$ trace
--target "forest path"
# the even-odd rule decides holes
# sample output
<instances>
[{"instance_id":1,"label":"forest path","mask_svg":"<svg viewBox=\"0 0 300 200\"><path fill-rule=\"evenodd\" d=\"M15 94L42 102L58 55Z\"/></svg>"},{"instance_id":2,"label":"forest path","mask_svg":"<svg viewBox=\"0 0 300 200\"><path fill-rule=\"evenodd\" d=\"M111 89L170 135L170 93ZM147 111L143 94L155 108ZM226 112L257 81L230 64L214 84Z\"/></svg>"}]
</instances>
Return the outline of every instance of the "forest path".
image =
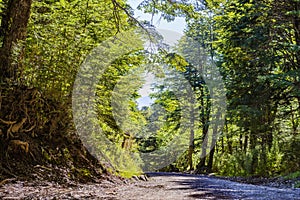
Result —
<instances>
[{"instance_id":1,"label":"forest path","mask_svg":"<svg viewBox=\"0 0 300 200\"><path fill-rule=\"evenodd\" d=\"M174 173L149 173L149 181L131 181L127 183L113 183L109 181L103 181L99 184L80 184L64 186L53 183L47 182L42 183L37 181L36 183L30 182L24 182L8 183L0 187L0 199L48 199L96 199L119 200L178 200L211 199L215 200L226 199L239 199L272 200L270 199L295 200L300 199L300 189L283 189L239 183L231 181L203 175L197 175Z\"/></svg>"},{"instance_id":2,"label":"forest path","mask_svg":"<svg viewBox=\"0 0 300 200\"><path fill-rule=\"evenodd\" d=\"M149 181L143 182L142 183L138 182L122 187L117 190L117 199L128 199L159 200L176 200L203 199L213 199L217 200L222 199L253 199L258 200L263 199L267 200L276 199L293 200L300 199L300 189L283 189L239 183L231 181L203 175L197 175L173 173L149 173Z\"/></svg>"}]
</instances>

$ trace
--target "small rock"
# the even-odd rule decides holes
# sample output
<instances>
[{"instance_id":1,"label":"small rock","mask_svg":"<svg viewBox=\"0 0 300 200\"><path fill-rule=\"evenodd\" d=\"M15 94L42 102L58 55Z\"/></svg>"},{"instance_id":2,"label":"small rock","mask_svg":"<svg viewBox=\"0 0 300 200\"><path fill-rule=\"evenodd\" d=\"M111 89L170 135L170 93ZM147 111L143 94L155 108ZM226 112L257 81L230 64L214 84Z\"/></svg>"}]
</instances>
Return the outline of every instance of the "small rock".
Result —
<instances>
[{"instance_id":1,"label":"small rock","mask_svg":"<svg viewBox=\"0 0 300 200\"><path fill-rule=\"evenodd\" d=\"M139 179L143 181L148 181L148 179L146 175L141 175L140 174Z\"/></svg>"},{"instance_id":2,"label":"small rock","mask_svg":"<svg viewBox=\"0 0 300 200\"><path fill-rule=\"evenodd\" d=\"M133 178L131 179L138 181L139 179L139 177L135 175L131 177Z\"/></svg>"}]
</instances>

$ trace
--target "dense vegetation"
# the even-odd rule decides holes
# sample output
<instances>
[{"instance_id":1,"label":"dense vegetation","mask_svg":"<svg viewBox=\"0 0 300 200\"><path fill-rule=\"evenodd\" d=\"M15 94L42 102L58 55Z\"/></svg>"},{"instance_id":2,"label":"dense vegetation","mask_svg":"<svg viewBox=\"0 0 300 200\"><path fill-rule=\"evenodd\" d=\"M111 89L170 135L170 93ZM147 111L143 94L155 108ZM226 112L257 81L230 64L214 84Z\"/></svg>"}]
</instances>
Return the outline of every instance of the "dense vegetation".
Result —
<instances>
[{"instance_id":1,"label":"dense vegetation","mask_svg":"<svg viewBox=\"0 0 300 200\"><path fill-rule=\"evenodd\" d=\"M196 173L215 173L228 176L272 176L289 174L300 170L300 134L299 130L300 102L299 82L300 52L300 0L265 0L261 1L249 0L164 1L154 0L144 0L138 8L146 12L160 15L171 22L176 16L185 17L187 26L180 41L172 47L163 43L162 37L149 22L139 22L132 17L133 13L126 1L108 0L62 0L58 1L0 0L1 16L0 42L1 46L0 119L0 177L17 176L24 173L24 166L32 172L34 166L58 166L70 169L69 177L93 177L108 170L128 177L143 170L192 171ZM99 54L107 58L89 59L90 52L106 41L129 40L133 37L137 38L130 42L137 47L108 63L109 67L97 78L94 123L101 127L101 133L90 129L83 129L89 136L83 140L87 150L82 145L72 120L72 92L77 73L83 63L88 63L92 66L101 65L126 47L112 45L110 54ZM143 76L148 73L155 77L151 96L153 104L142 108L138 107L139 91L147 81ZM142 48L150 37L155 50L151 52ZM144 38L138 39L139 33L129 31L142 26ZM100 143L104 135L111 143ZM176 151L184 146L184 151Z\"/></svg>"}]
</instances>

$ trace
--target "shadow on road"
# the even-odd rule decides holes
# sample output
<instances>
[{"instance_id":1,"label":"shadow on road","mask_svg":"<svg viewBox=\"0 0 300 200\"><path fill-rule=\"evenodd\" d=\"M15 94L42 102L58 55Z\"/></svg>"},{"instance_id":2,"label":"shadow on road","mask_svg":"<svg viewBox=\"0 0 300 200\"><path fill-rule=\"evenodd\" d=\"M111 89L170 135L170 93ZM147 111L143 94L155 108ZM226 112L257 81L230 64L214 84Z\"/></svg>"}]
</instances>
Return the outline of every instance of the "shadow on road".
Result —
<instances>
[{"instance_id":1,"label":"shadow on road","mask_svg":"<svg viewBox=\"0 0 300 200\"><path fill-rule=\"evenodd\" d=\"M225 191L223 187L222 190L219 185L213 181L211 182L212 177L210 177L206 175L201 175L185 174L181 173L163 172L152 172L148 173L145 174L150 177L157 177L161 176L166 177L170 177L170 182L174 182L177 187L168 189L171 190L182 190L182 192L189 191L189 194L185 195L190 198L201 199L211 199L215 200L226 199L234 199L227 193L226 192L226 188Z\"/></svg>"},{"instance_id":2,"label":"shadow on road","mask_svg":"<svg viewBox=\"0 0 300 200\"><path fill-rule=\"evenodd\" d=\"M284 189L272 187L239 183L233 181L221 179L214 177L206 175L198 175L175 173L166 173L158 172L156 173L146 173L150 177L164 177L169 183L173 183L173 187L169 188L169 190L181 190L184 194L185 192L187 197L191 197L197 199L242 199L265 200L272 200L270 199L278 200L276 199L293 200L300 199L300 190L294 189Z\"/></svg>"}]
</instances>

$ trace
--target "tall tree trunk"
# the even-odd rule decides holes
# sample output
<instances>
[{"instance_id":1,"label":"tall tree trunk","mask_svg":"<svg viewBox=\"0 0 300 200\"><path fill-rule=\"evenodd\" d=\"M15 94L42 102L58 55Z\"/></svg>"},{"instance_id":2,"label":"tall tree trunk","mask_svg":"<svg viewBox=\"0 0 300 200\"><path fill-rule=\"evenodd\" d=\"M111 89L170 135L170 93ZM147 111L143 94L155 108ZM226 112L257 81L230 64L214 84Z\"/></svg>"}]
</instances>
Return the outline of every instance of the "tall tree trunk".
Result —
<instances>
[{"instance_id":1,"label":"tall tree trunk","mask_svg":"<svg viewBox=\"0 0 300 200\"><path fill-rule=\"evenodd\" d=\"M202 141L201 152L200 161L197 165L196 173L200 173L205 171L206 166L205 166L207 155L208 139L209 139L208 135L209 127L209 117L210 113L207 109L207 114L204 115L207 115L203 118L202 123L203 123L202 136ZM209 106L208 104L207 106Z\"/></svg>"},{"instance_id":2,"label":"tall tree trunk","mask_svg":"<svg viewBox=\"0 0 300 200\"><path fill-rule=\"evenodd\" d=\"M258 161L258 153L256 149L257 143L257 138L256 133L251 131L250 134L250 148L252 153L252 157L250 169L250 174L253 175L254 175L257 169Z\"/></svg>"},{"instance_id":3,"label":"tall tree trunk","mask_svg":"<svg viewBox=\"0 0 300 200\"><path fill-rule=\"evenodd\" d=\"M245 135L244 147L243 148L244 153L247 153L248 141L249 136L247 135Z\"/></svg>"},{"instance_id":4,"label":"tall tree trunk","mask_svg":"<svg viewBox=\"0 0 300 200\"><path fill-rule=\"evenodd\" d=\"M189 147L188 158L189 169L192 170L193 170L193 158L192 158L194 151L194 121L195 123L194 114L194 102L192 102L191 110L190 112L191 116L191 120L190 135Z\"/></svg>"},{"instance_id":5,"label":"tall tree trunk","mask_svg":"<svg viewBox=\"0 0 300 200\"><path fill-rule=\"evenodd\" d=\"M2 47L0 49L0 75L2 82L13 81L17 81L21 68L20 59L21 61L24 53L24 45L21 43L26 39L27 27L28 22L30 15L30 11L32 0L6 0L5 9L2 18L1 24L0 35L3 39Z\"/></svg>"},{"instance_id":6,"label":"tall tree trunk","mask_svg":"<svg viewBox=\"0 0 300 200\"><path fill-rule=\"evenodd\" d=\"M263 136L262 139L261 145L261 149L260 160L259 160L261 164L259 166L260 175L264 175L267 174L267 151L266 144L267 146L266 142L267 144L266 140L267 141L265 136Z\"/></svg>"},{"instance_id":7,"label":"tall tree trunk","mask_svg":"<svg viewBox=\"0 0 300 200\"><path fill-rule=\"evenodd\" d=\"M208 122L207 120L206 122L206 118L203 122L202 137L202 141L201 152L200 161L197 165L196 173L200 173L204 171L205 171L205 166L207 155L208 138L207 136L209 127Z\"/></svg>"},{"instance_id":8,"label":"tall tree trunk","mask_svg":"<svg viewBox=\"0 0 300 200\"><path fill-rule=\"evenodd\" d=\"M218 134L218 130L219 118L221 113L218 113L216 117L216 121L213 128L212 139L211 144L211 148L210 148L211 150L209 156L209 158L207 166L207 170L208 172L212 172L213 162L215 150L216 149L215 147L217 140Z\"/></svg>"},{"instance_id":9,"label":"tall tree trunk","mask_svg":"<svg viewBox=\"0 0 300 200\"><path fill-rule=\"evenodd\" d=\"M200 162L197 164L196 169L196 173L201 173L205 171L205 165L207 156L206 153L208 142L208 138L205 136L209 133L208 132L207 130L206 132L202 134L204 134L203 138L204 136L201 148L201 155Z\"/></svg>"},{"instance_id":10,"label":"tall tree trunk","mask_svg":"<svg viewBox=\"0 0 300 200\"><path fill-rule=\"evenodd\" d=\"M225 152L224 141L224 137L222 135L221 142L221 153L223 154Z\"/></svg>"}]
</instances>

